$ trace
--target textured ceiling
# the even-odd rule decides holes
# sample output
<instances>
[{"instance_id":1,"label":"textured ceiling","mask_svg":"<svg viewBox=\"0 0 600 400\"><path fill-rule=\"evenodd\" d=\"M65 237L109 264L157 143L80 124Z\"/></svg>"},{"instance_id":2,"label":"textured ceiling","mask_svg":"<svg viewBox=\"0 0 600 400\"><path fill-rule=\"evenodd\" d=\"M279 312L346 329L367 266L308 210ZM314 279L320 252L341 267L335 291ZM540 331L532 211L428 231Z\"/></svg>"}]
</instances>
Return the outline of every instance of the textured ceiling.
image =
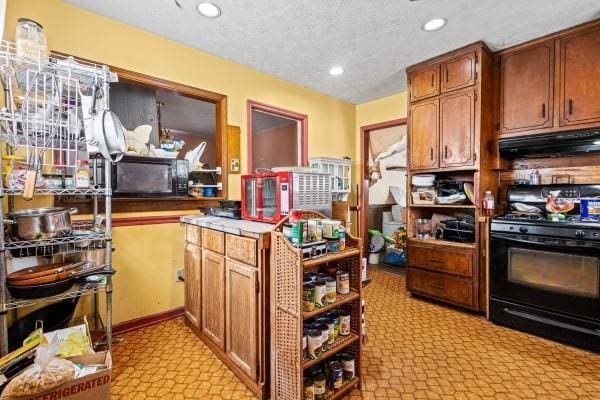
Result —
<instances>
[{"instance_id":1,"label":"textured ceiling","mask_svg":"<svg viewBox=\"0 0 600 400\"><path fill-rule=\"evenodd\" d=\"M279 116L255 110L253 110L252 119L252 128L253 134L257 134L274 128L297 124L297 121Z\"/></svg>"},{"instance_id":2,"label":"textured ceiling","mask_svg":"<svg viewBox=\"0 0 600 400\"><path fill-rule=\"evenodd\" d=\"M186 132L209 135L214 135L216 128L216 109L214 104L186 97L173 92L161 90L156 90L156 100L164 103L161 110L161 121L164 128Z\"/></svg>"},{"instance_id":3,"label":"textured ceiling","mask_svg":"<svg viewBox=\"0 0 600 400\"><path fill-rule=\"evenodd\" d=\"M221 18L211 19L200 16L194 9L199 0L178 0L182 8L177 8L172 0L65 0L72 4L222 57L354 103L361 103L398 92L406 88L405 67L472 42L483 40L494 50L502 48L600 17L600 0L385 0L296 0L292 1L262 0L212 0L222 8ZM444 17L448 19L447 27L435 32L423 32L420 25L433 17ZM328 71L333 64L345 67L346 73L337 77L329 76Z\"/></svg>"}]
</instances>

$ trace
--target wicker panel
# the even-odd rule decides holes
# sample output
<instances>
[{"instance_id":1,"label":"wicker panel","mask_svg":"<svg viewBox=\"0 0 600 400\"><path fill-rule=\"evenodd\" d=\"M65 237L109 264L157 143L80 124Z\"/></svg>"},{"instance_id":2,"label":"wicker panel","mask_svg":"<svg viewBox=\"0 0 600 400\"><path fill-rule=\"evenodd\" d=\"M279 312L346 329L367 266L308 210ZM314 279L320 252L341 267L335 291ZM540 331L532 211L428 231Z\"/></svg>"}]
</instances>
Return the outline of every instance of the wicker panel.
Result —
<instances>
[{"instance_id":1,"label":"wicker panel","mask_svg":"<svg viewBox=\"0 0 600 400\"><path fill-rule=\"evenodd\" d=\"M271 396L273 400L297 400L303 398L303 362L302 339L303 318L302 309L302 274L304 270L300 251L292 246L279 230L271 234L271 299L272 303L271 324ZM344 352L349 352L355 356L355 368L357 377L360 377L362 337L361 332L361 299L362 295L361 274L361 253L348 255L347 257L329 262L340 270L348 271L350 276L350 287L361 297L337 308L341 311L349 311L351 315L351 332L359 336L357 341L344 348ZM348 235L347 246L361 248L362 244L360 239ZM321 213L310 211L303 211L303 218L325 218ZM311 270L319 268L323 265L315 265ZM287 221L287 217L278 226Z\"/></svg>"},{"instance_id":2,"label":"wicker panel","mask_svg":"<svg viewBox=\"0 0 600 400\"><path fill-rule=\"evenodd\" d=\"M288 400L301 399L303 389L302 382L301 363L302 351L298 336L290 333L300 330L299 324L301 323L298 317L295 317L282 310L276 309L275 314L276 325L274 328L276 333L275 351L272 351L271 360L271 366L274 382L271 383L272 389L271 397L274 399Z\"/></svg>"}]
</instances>

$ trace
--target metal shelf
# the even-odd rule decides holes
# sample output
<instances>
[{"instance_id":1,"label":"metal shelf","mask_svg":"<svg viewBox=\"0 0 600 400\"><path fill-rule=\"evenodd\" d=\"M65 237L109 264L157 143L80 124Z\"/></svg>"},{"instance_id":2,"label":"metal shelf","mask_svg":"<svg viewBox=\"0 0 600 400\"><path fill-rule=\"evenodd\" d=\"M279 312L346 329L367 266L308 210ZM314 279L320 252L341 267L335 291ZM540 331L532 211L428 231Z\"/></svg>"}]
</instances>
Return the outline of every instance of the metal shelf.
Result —
<instances>
[{"instance_id":1,"label":"metal shelf","mask_svg":"<svg viewBox=\"0 0 600 400\"><path fill-rule=\"evenodd\" d=\"M217 167L213 169L199 169L191 171L189 172L192 173L214 173L218 175L219 175L223 172L222 171L221 167Z\"/></svg>"},{"instance_id":2,"label":"metal shelf","mask_svg":"<svg viewBox=\"0 0 600 400\"><path fill-rule=\"evenodd\" d=\"M69 299L84 295L105 292L107 288L107 284L83 283L77 283L70 289L60 294L48 297L33 299L21 299L11 298L8 302L4 304L4 310L11 310L31 306L39 304L57 302L62 300Z\"/></svg>"},{"instance_id":3,"label":"metal shelf","mask_svg":"<svg viewBox=\"0 0 600 400\"><path fill-rule=\"evenodd\" d=\"M73 188L58 189L44 188L36 188L34 193L37 195L110 195L110 191L105 188L85 188L87 189L79 188L81 189ZM2 189L1 193L6 195L17 196L24 194L22 189L7 189Z\"/></svg>"}]
</instances>

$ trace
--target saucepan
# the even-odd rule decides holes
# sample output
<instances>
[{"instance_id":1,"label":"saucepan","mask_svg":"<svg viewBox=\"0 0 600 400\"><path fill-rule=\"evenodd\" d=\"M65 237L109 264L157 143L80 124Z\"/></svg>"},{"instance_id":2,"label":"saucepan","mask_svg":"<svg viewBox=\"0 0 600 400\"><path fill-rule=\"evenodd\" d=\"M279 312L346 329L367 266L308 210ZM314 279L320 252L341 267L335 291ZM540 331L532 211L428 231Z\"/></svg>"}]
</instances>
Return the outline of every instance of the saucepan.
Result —
<instances>
[{"instance_id":1,"label":"saucepan","mask_svg":"<svg viewBox=\"0 0 600 400\"><path fill-rule=\"evenodd\" d=\"M7 214L7 218L4 222L12 225L11 229L13 234L24 240L50 239L67 235L71 232L71 215L77 213L77 208L50 207L48 208L37 208L21 210Z\"/></svg>"}]
</instances>

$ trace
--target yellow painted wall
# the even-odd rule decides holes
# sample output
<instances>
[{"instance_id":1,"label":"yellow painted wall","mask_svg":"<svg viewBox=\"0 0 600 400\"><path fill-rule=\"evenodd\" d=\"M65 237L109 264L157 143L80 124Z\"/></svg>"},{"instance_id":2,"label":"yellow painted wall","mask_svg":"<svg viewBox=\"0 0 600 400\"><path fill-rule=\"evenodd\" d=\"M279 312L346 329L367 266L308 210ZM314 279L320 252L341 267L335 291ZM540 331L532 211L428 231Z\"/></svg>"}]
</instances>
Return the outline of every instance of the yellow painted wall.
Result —
<instances>
[{"instance_id":1,"label":"yellow painted wall","mask_svg":"<svg viewBox=\"0 0 600 400\"><path fill-rule=\"evenodd\" d=\"M245 172L246 132L246 101L251 99L308 115L308 144L309 156L321 155L338 157L355 154L355 106L351 104L238 64L222 59L107 18L97 15L56 0L8 0L5 38L13 40L15 23L18 17L27 17L38 21L44 28L50 49L62 52L227 95L228 99L228 124L241 126L242 172ZM116 268L114 300L114 322L116 323L174 308L183 305L183 285L175 282L175 269L183 267L183 232L179 224L165 224L115 228L114 233L114 263ZM229 198L239 198L239 174L229 178ZM196 209L186 213L197 213Z\"/></svg>"}]
</instances>

